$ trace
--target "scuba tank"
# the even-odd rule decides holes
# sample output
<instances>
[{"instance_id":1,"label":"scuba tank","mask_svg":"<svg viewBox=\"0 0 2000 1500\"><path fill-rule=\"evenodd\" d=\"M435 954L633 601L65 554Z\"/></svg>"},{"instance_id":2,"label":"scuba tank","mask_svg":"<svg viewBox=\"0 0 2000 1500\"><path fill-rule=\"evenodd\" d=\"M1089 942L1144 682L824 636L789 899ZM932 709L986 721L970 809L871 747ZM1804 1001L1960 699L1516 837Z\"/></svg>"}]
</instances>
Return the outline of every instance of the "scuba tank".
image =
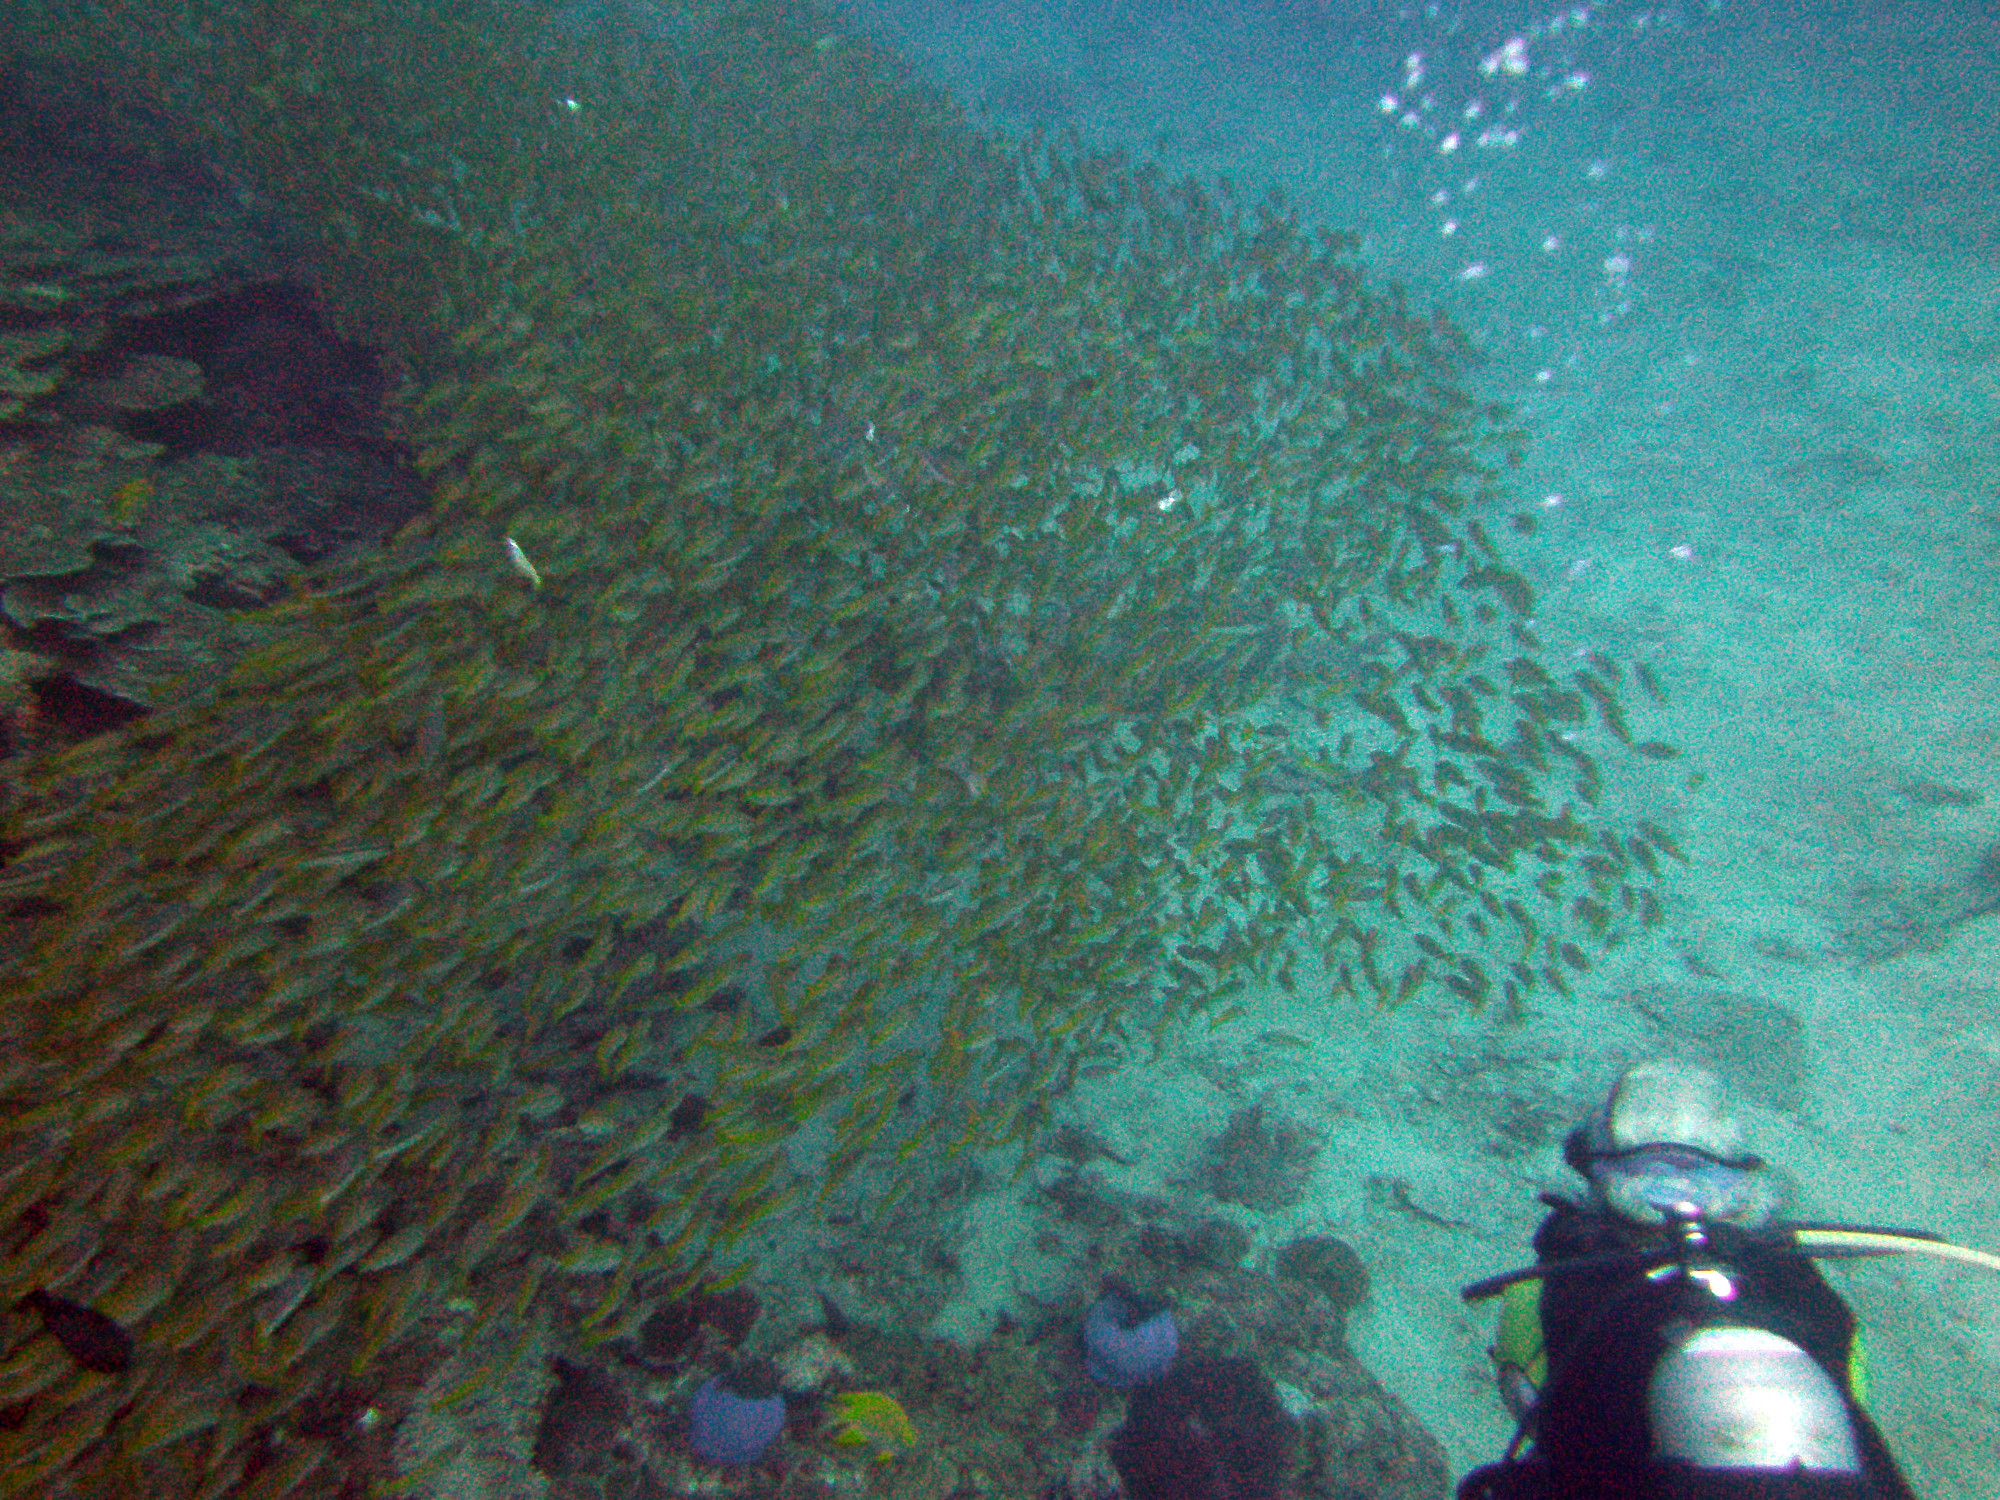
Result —
<instances>
[{"instance_id":1,"label":"scuba tank","mask_svg":"<svg viewBox=\"0 0 2000 1500\"><path fill-rule=\"evenodd\" d=\"M1797 1343L1762 1328L1726 1325L1687 1331L1673 1339L1649 1380L1646 1401L1654 1459L1704 1469L1741 1468L1768 1470L1794 1469L1848 1475L1865 1472L1860 1448L1841 1387Z\"/></svg>"}]
</instances>

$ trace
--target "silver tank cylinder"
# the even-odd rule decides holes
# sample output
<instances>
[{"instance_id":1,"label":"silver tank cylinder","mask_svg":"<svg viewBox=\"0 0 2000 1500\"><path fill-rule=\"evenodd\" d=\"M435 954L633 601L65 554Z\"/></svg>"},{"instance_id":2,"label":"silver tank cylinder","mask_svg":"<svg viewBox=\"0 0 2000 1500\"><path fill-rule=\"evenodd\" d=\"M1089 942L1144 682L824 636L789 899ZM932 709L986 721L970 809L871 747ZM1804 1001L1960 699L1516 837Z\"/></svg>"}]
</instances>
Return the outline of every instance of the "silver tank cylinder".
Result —
<instances>
[{"instance_id":1,"label":"silver tank cylinder","mask_svg":"<svg viewBox=\"0 0 2000 1500\"><path fill-rule=\"evenodd\" d=\"M1800 1346L1764 1329L1724 1326L1691 1330L1672 1345L1656 1367L1647 1391L1655 1455L1705 1468L1790 1469L1858 1475L1863 1469L1853 1430L1838 1385Z\"/></svg>"}]
</instances>

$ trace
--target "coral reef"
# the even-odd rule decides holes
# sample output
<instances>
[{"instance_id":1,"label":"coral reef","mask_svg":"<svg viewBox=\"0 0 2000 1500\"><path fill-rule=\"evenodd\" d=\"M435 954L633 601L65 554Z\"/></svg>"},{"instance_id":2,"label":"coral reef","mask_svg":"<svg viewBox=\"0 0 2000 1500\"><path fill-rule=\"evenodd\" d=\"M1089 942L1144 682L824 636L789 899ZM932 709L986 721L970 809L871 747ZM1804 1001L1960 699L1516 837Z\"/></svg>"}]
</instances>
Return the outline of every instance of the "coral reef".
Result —
<instances>
[{"instance_id":1,"label":"coral reef","mask_svg":"<svg viewBox=\"0 0 2000 1500\"><path fill-rule=\"evenodd\" d=\"M1304 1196L1322 1143L1318 1131L1276 1107L1268 1096L1232 1112L1224 1131L1211 1142L1200 1174L1204 1184L1220 1200L1272 1214L1294 1205Z\"/></svg>"},{"instance_id":2,"label":"coral reef","mask_svg":"<svg viewBox=\"0 0 2000 1500\"><path fill-rule=\"evenodd\" d=\"M236 653L230 617L308 587L311 564L381 533L419 510L422 496L381 428L381 376L371 357L316 328L313 310L273 252L216 231L188 236L200 254L160 238L177 190L165 183L148 199L77 189L63 206L67 221L25 217L16 204L48 183L17 184L13 159L0 155L0 349L35 355L0 377L0 447L0 649L0 761L134 718L166 701L179 683L211 677ZM33 163L43 179L55 172L45 154Z\"/></svg>"},{"instance_id":3,"label":"coral reef","mask_svg":"<svg viewBox=\"0 0 2000 1500\"><path fill-rule=\"evenodd\" d=\"M0 222L0 422L18 422L47 406L57 393L77 382L81 361L98 350L118 324L213 294L219 268L195 255L164 256L141 249L105 243L71 225L8 212ZM128 379L124 398L131 399L134 387Z\"/></svg>"},{"instance_id":4,"label":"coral reef","mask_svg":"<svg viewBox=\"0 0 2000 1500\"><path fill-rule=\"evenodd\" d=\"M1351 1310L1367 1300L1370 1280L1366 1267L1351 1246L1337 1236L1317 1235L1290 1241L1279 1248L1274 1258L1276 1276L1307 1285L1323 1293L1342 1311Z\"/></svg>"}]
</instances>

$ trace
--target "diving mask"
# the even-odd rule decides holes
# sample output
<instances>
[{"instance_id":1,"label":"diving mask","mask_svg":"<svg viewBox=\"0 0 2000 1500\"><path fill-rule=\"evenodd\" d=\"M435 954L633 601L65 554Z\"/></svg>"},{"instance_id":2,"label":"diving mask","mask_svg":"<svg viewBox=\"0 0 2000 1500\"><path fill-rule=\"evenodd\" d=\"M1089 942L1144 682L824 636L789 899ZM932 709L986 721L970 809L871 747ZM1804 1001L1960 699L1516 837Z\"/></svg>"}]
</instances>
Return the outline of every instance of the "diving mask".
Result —
<instances>
[{"instance_id":1,"label":"diving mask","mask_svg":"<svg viewBox=\"0 0 2000 1500\"><path fill-rule=\"evenodd\" d=\"M1640 1224L1703 1220L1743 1223L1762 1218L1769 1208L1769 1193L1757 1174L1763 1163L1753 1155L1727 1162L1699 1149L1668 1143L1650 1143L1612 1154L1586 1157L1582 1169L1603 1201L1618 1217Z\"/></svg>"}]
</instances>

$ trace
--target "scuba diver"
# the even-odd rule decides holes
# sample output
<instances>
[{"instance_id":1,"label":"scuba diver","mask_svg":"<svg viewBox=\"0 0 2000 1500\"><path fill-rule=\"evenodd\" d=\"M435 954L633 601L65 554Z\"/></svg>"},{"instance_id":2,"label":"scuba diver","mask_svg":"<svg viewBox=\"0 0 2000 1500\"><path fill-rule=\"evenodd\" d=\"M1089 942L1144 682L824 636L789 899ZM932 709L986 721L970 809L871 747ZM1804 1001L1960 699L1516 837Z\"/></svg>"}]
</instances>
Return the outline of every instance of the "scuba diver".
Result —
<instances>
[{"instance_id":1,"label":"scuba diver","mask_svg":"<svg viewBox=\"0 0 2000 1500\"><path fill-rule=\"evenodd\" d=\"M1566 1139L1565 1160L1588 1184L1582 1197L1541 1196L1551 1210L1533 1238L1538 1264L1464 1289L1468 1302L1505 1295L1494 1359L1519 1427L1505 1457L1466 1476L1458 1500L1915 1500L1867 1410L1865 1368L1855 1317L1813 1264L1814 1258L1919 1252L2000 1270L2000 1259L1907 1231L1779 1222L1785 1192L1775 1173L1750 1151L1713 1073L1676 1062L1650 1062L1627 1069L1598 1110Z\"/></svg>"}]
</instances>

